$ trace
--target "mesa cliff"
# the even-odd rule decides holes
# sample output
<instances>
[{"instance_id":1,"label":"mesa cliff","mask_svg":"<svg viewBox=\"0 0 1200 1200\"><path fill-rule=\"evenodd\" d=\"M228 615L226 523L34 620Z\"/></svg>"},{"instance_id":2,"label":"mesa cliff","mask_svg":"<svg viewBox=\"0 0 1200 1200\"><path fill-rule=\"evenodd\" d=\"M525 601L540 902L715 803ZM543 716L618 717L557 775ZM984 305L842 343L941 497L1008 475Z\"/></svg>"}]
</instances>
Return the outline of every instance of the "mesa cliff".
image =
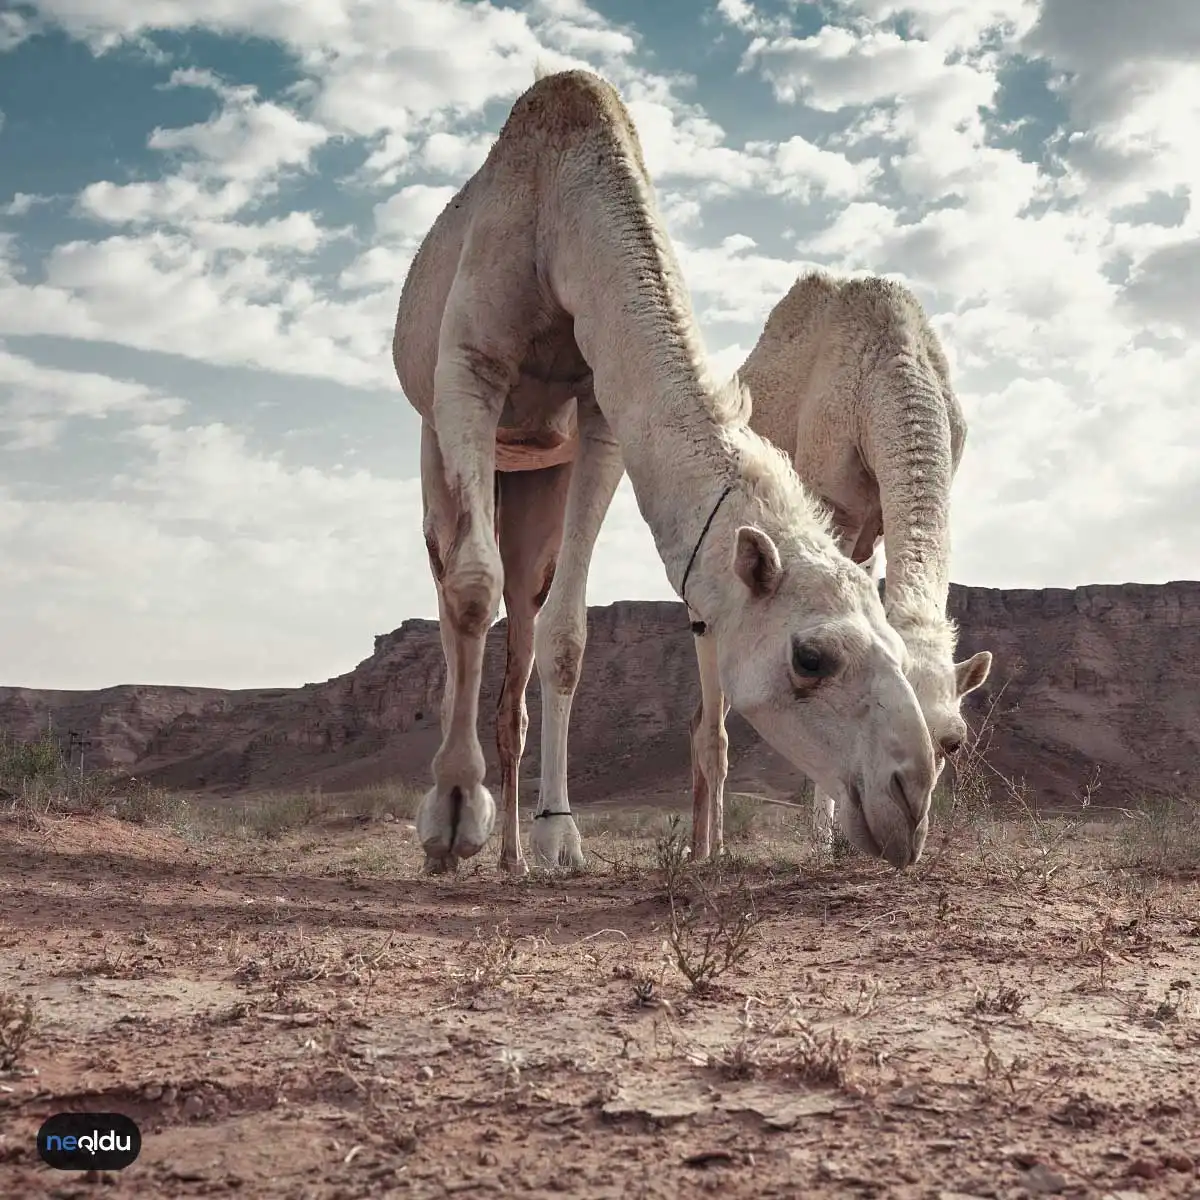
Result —
<instances>
[{"instance_id":1,"label":"mesa cliff","mask_svg":"<svg viewBox=\"0 0 1200 1200\"><path fill-rule=\"evenodd\" d=\"M1103 585L1066 589L1010 590L953 586L949 608L960 624L960 657L987 648L996 656L990 680L965 707L973 725L992 711L989 762L1005 776L1024 778L1039 799L1053 803L1070 802L1098 771L1103 805L1121 804L1138 795L1174 794L1195 789L1200 776L1200 581L1151 585ZM50 724L65 741L69 729L88 738L88 765L113 767L168 786L224 792L317 786L333 792L396 779L424 784L439 740L439 707L444 667L436 622L412 619L376 640L373 654L343 676L298 688L241 690L125 685L85 693L0 686L0 729L15 737L33 738ZM572 719L570 774L573 801L686 799L690 788L687 729L699 693L692 642L683 606L672 602L622 602L589 610L588 647ZM731 786L784 794L795 790L800 777L739 718L730 715ZM495 783L494 719L505 655L503 621L489 633L481 701L481 736ZM523 776L534 781L538 773L540 707L536 674L529 691L530 735Z\"/></svg>"}]
</instances>

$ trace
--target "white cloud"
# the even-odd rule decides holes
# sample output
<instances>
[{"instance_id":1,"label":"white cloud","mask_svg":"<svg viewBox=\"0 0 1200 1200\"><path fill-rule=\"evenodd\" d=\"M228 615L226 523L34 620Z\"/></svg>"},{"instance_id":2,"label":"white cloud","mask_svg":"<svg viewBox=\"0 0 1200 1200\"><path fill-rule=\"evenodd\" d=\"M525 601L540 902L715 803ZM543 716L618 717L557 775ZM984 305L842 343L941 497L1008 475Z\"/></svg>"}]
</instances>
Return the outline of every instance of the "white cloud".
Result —
<instances>
[{"instance_id":1,"label":"white cloud","mask_svg":"<svg viewBox=\"0 0 1200 1200\"><path fill-rule=\"evenodd\" d=\"M988 32L1001 31L1010 38L1021 35L1030 28L1037 16L1041 0L898 0L857 0L856 8L872 22L883 22L903 16L908 18L916 35L950 51L975 48Z\"/></svg>"},{"instance_id":2,"label":"white cloud","mask_svg":"<svg viewBox=\"0 0 1200 1200\"><path fill-rule=\"evenodd\" d=\"M114 224L173 223L221 219L259 202L278 188L281 176L290 169L301 170L309 166L313 152L329 139L329 131L270 101L260 101L253 87L227 85L210 72L193 69L174 71L168 85L212 89L222 100L221 108L207 121L180 128L155 128L147 141L150 148L183 160L177 173L155 180L120 185L100 180L83 188L78 207L84 215Z\"/></svg>"},{"instance_id":3,"label":"white cloud","mask_svg":"<svg viewBox=\"0 0 1200 1200\"><path fill-rule=\"evenodd\" d=\"M1200 238L1194 237L1154 249L1135 266L1123 291L1122 300L1147 321L1190 336L1200 335L1200 289L1196 286L1200 275Z\"/></svg>"},{"instance_id":4,"label":"white cloud","mask_svg":"<svg viewBox=\"0 0 1200 1200\"><path fill-rule=\"evenodd\" d=\"M250 203L253 191L242 182L230 182L216 188L209 188L199 181L176 175L152 181L142 181L120 185L104 180L87 185L80 194L77 204L82 215L112 224L133 224L156 223L179 224L198 219L214 220L232 215Z\"/></svg>"},{"instance_id":5,"label":"white cloud","mask_svg":"<svg viewBox=\"0 0 1200 1200\"><path fill-rule=\"evenodd\" d=\"M386 201L374 207L375 231L383 237L419 241L458 190L454 187L414 184L402 189Z\"/></svg>"},{"instance_id":6,"label":"white cloud","mask_svg":"<svg viewBox=\"0 0 1200 1200\"><path fill-rule=\"evenodd\" d=\"M1082 575L1096 582L1119 582L1132 578L1154 583L1188 576L1200 558L1200 536L1193 522L1178 519L1200 500L1191 447L1200 443L1200 413L1190 398L1188 378L1200 365L1194 353L1186 363L1167 361L1151 350L1125 354L1126 370L1089 380L1087 386L1067 388L1048 380L1016 379L999 393L963 396L971 430L955 493L954 538L956 563L981 583L1036 587L1057 574ZM1027 531L1016 539L1018 552L997 553L997 548L1013 542L1013 531Z\"/></svg>"},{"instance_id":7,"label":"white cloud","mask_svg":"<svg viewBox=\"0 0 1200 1200\"><path fill-rule=\"evenodd\" d=\"M26 215L36 207L49 202L53 198L51 197L17 191L9 203L0 208L0 215L8 217L20 217Z\"/></svg>"},{"instance_id":8,"label":"white cloud","mask_svg":"<svg viewBox=\"0 0 1200 1200\"><path fill-rule=\"evenodd\" d=\"M116 414L140 421L168 419L181 413L185 406L183 400L159 393L141 384L92 373L65 371L43 366L7 351L0 344L0 435L4 449L11 451L45 448L52 445L69 420L76 418L100 420Z\"/></svg>"},{"instance_id":9,"label":"white cloud","mask_svg":"<svg viewBox=\"0 0 1200 1200\"><path fill-rule=\"evenodd\" d=\"M417 157L417 164L428 170L462 179L469 177L481 166L495 139L491 134L474 136L441 131L430 135L424 143Z\"/></svg>"},{"instance_id":10,"label":"white cloud","mask_svg":"<svg viewBox=\"0 0 1200 1200\"><path fill-rule=\"evenodd\" d=\"M15 335L40 333L112 342L229 365L248 365L291 374L306 374L361 387L394 387L388 352L395 299L383 293L337 302L318 296L308 280L293 281L263 258L247 253L229 259L201 244L203 231L198 239L167 232L111 237L99 242L78 241L56 246L44 262L45 282L33 286L23 283L11 261L0 257L0 332ZM247 241L262 240L260 232L249 231ZM231 230L222 228L215 240L227 239Z\"/></svg>"},{"instance_id":11,"label":"white cloud","mask_svg":"<svg viewBox=\"0 0 1200 1200\"><path fill-rule=\"evenodd\" d=\"M221 0L38 0L33 16L101 44L159 29L200 29L275 40L303 77L279 97L189 66L163 86L208 89L216 109L207 120L149 135L150 170L78 182L74 226L53 249L0 234L0 335L43 334L111 343L203 362L275 373L307 376L399 397L388 350L399 290L420 238L492 145L504 107L533 80L533 66L592 65L617 84L637 122L665 217L722 378L742 362L768 311L813 259L838 269L894 273L914 285L944 340L971 425L954 511L955 575L970 582L1031 585L1194 574L1198 537L1179 515L1200 499L1181 446L1195 444L1196 240L1200 232L1197 190L1194 14L1175 0L1148 0L1133 23L1113 0L1096 7L1062 0L838 0L835 25L798 37L788 7L719 0L725 44L745 51L743 78L720 82L673 73L674 46L657 40L652 71L638 29L612 22L580 0L535 0L524 8L449 0L322 0L303 6ZM11 679L92 684L137 677L220 683L298 682L342 670L365 653L370 634L434 610L414 480L318 467L273 449L303 445L262 427L234 428L168 394L132 381L53 371L9 353L0 359L4 441L64 454L66 422L113 430L102 479L88 494L6 478L0 509L6 590L0 597L0 651ZM1067 170L1047 172L999 144L993 109L1016 51L1047 56L1070 117L1060 143ZM672 595L626 481L601 535L589 593L592 602ZM325 217L288 204L297 178L336 158L343 175ZM3 213L19 219L36 203L28 180ZM57 677L35 659L36 647L55 646Z\"/></svg>"},{"instance_id":12,"label":"white cloud","mask_svg":"<svg viewBox=\"0 0 1200 1200\"><path fill-rule=\"evenodd\" d=\"M270 102L255 102L253 88L240 91L218 115L206 122L178 129L156 128L149 139L150 148L167 151L191 151L215 174L232 181L252 183L275 174L285 166L305 166L314 150L328 139L328 131Z\"/></svg>"},{"instance_id":13,"label":"white cloud","mask_svg":"<svg viewBox=\"0 0 1200 1200\"><path fill-rule=\"evenodd\" d=\"M430 611L433 593L421 537L418 482L295 467L249 449L241 435L220 425L177 429L149 428L139 436L148 458L117 483L117 495L75 500L25 497L0 489L0 551L7 565L0 614L21 613L22 620L0 620L0 648L7 680L38 683L51 668L64 686L97 687L120 681L231 685L296 684L338 673L366 654L371 633L394 627L400 616ZM55 666L48 664L46 646L55 646Z\"/></svg>"},{"instance_id":14,"label":"white cloud","mask_svg":"<svg viewBox=\"0 0 1200 1200\"><path fill-rule=\"evenodd\" d=\"M1200 116L1200 10L1189 0L1148 0L1135 6L1112 0L1043 0L1038 19L1024 40L1025 51L1045 56L1059 72L1058 87L1070 105L1075 130L1067 149L1067 161L1082 177L1077 188L1080 197L1115 204L1136 200L1157 189L1170 190L1172 183L1184 182L1195 195L1200 189L1200 169L1194 153L1194 131Z\"/></svg>"},{"instance_id":15,"label":"white cloud","mask_svg":"<svg viewBox=\"0 0 1200 1200\"><path fill-rule=\"evenodd\" d=\"M7 10L0 12L0 54L14 50L38 31L37 23L27 15L16 11Z\"/></svg>"},{"instance_id":16,"label":"white cloud","mask_svg":"<svg viewBox=\"0 0 1200 1200\"><path fill-rule=\"evenodd\" d=\"M772 177L768 187L772 194L789 194L806 201L817 191L830 198L848 200L868 193L881 174L879 164L873 160L850 161L844 154L818 146L797 134L773 149Z\"/></svg>"},{"instance_id":17,"label":"white cloud","mask_svg":"<svg viewBox=\"0 0 1200 1200\"><path fill-rule=\"evenodd\" d=\"M891 32L874 31L860 37L848 29L828 24L812 37L755 38L746 52L745 62L757 64L781 100L792 102L802 99L817 110L833 112L850 105L862 105L907 94L944 73L944 54L925 41L903 39Z\"/></svg>"}]
</instances>

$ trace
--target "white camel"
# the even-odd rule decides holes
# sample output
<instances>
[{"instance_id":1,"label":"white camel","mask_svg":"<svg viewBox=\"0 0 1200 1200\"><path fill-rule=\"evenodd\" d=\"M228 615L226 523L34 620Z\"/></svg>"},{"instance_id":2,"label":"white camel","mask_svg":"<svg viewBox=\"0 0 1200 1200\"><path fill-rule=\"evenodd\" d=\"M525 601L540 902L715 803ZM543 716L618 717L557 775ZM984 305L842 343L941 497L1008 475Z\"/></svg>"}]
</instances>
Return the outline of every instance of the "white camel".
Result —
<instances>
[{"instance_id":1,"label":"white camel","mask_svg":"<svg viewBox=\"0 0 1200 1200\"><path fill-rule=\"evenodd\" d=\"M800 479L828 505L842 550L873 574L876 548L882 536L886 555L884 610L908 649L906 672L920 703L933 742L937 774L960 747L968 730L960 712L961 698L986 682L993 657L985 650L955 664L956 627L948 617L950 488L962 457L967 425L951 384L946 356L916 297L900 283L877 277L839 279L819 270L801 277L771 312L759 340L737 375L752 395L751 427L791 457ZM713 665L722 632L694 626L702 695L692 722L693 804L693 855L700 859L722 849L724 784L727 772L726 700ZM814 794L814 826L820 842L831 843L835 796L817 779Z\"/></svg>"},{"instance_id":2,"label":"white camel","mask_svg":"<svg viewBox=\"0 0 1200 1200\"><path fill-rule=\"evenodd\" d=\"M780 453L748 428L746 390L714 381L628 112L612 86L586 71L544 75L518 99L484 164L439 215L412 263L400 300L392 352L399 382L423 419L421 460L425 539L436 584L447 677L442 706L442 740L416 822L428 872L446 872L485 846L496 819L476 724L484 644L503 592L508 620L508 657L496 732L502 785L501 870L526 872L518 828L518 776L528 723L523 695L535 659L543 693L541 784L529 841L537 865L581 865L584 858L567 791L567 727L585 645L587 572L599 528L625 469L672 584L715 630L721 651L713 663L724 695L790 761L840 799L839 822L853 843L901 868L918 858L926 836L935 760L924 718L903 669L903 648L867 575L839 551L824 512Z\"/></svg>"}]
</instances>

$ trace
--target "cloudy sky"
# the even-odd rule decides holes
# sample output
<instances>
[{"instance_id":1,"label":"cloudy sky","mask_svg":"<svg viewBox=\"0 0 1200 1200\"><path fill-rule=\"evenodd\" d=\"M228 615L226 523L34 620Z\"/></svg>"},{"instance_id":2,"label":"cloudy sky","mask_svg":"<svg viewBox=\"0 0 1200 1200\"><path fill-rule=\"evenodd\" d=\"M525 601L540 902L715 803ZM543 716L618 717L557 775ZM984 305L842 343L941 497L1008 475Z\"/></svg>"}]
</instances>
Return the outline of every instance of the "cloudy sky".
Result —
<instances>
[{"instance_id":1,"label":"cloudy sky","mask_svg":"<svg viewBox=\"0 0 1200 1200\"><path fill-rule=\"evenodd\" d=\"M807 265L893 273L914 285L944 339L971 428L953 518L956 580L987 586L1059 586L1200 576L1200 212L1199 208L1200 8L1193 0L827 0L537 0L525 6L438 0L42 0L0 10L0 683L65 688L154 681L230 686L303 684L346 670L370 652L372 636L436 609L420 531L416 420L392 376L389 338L400 287L414 249L443 203L478 164L536 63L593 66L618 85L633 111L710 351L725 371L741 363L771 307ZM625 483L601 535L589 600L672 596Z\"/></svg>"}]
</instances>

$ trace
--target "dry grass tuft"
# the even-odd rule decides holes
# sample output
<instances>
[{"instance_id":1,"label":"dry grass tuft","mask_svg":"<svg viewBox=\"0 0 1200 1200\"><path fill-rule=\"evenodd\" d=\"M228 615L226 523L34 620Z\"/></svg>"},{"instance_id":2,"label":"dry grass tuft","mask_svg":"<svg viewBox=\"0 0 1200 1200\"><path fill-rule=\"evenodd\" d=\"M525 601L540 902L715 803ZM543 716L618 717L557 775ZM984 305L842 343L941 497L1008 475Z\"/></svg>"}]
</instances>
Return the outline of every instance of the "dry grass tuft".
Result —
<instances>
[{"instance_id":1,"label":"dry grass tuft","mask_svg":"<svg viewBox=\"0 0 1200 1200\"><path fill-rule=\"evenodd\" d=\"M34 824L53 817L106 815L135 824L180 826L190 815L187 797L115 771L85 771L82 766L72 766L51 728L38 739L27 743L0 732L0 810L21 824Z\"/></svg>"},{"instance_id":2,"label":"dry grass tuft","mask_svg":"<svg viewBox=\"0 0 1200 1200\"><path fill-rule=\"evenodd\" d=\"M480 928L457 948L455 964L449 973L454 985L454 1002L474 998L486 992L501 989L515 981L523 957L512 934L508 921L504 921L485 934Z\"/></svg>"},{"instance_id":3,"label":"dry grass tuft","mask_svg":"<svg viewBox=\"0 0 1200 1200\"><path fill-rule=\"evenodd\" d=\"M1015 1055L1006 1061L993 1045L991 1032L985 1024L977 1022L971 1030L981 1043L984 1052L982 1062L984 1081L990 1086L1002 1086L1008 1090L1009 1094L1015 1096L1019 1090L1018 1082L1024 1074L1028 1065L1023 1057Z\"/></svg>"},{"instance_id":4,"label":"dry grass tuft","mask_svg":"<svg viewBox=\"0 0 1200 1200\"><path fill-rule=\"evenodd\" d=\"M670 908L666 947L668 958L696 992L706 990L724 973L743 964L754 950L757 930L761 920L750 889L743 876L736 877L732 887L719 891L711 887L705 876L715 876L719 887L723 882L721 876L729 864L691 864L688 859L685 838L678 816L673 818L666 833L656 842L656 855Z\"/></svg>"},{"instance_id":5,"label":"dry grass tuft","mask_svg":"<svg viewBox=\"0 0 1200 1200\"><path fill-rule=\"evenodd\" d=\"M33 1002L8 989L0 992L0 1071L9 1072L18 1069L22 1061L26 1044L37 1026L36 1010Z\"/></svg>"},{"instance_id":6,"label":"dry grass tuft","mask_svg":"<svg viewBox=\"0 0 1200 1200\"><path fill-rule=\"evenodd\" d=\"M1017 1015L1029 998L1028 994L1008 985L998 985L994 988L981 989L976 985L974 998L971 1007L971 1012L988 1015Z\"/></svg>"},{"instance_id":7,"label":"dry grass tuft","mask_svg":"<svg viewBox=\"0 0 1200 1200\"><path fill-rule=\"evenodd\" d=\"M1135 805L1121 810L1122 821L1112 854L1112 867L1151 876L1186 878L1200 876L1200 802L1186 797L1144 798Z\"/></svg>"},{"instance_id":8,"label":"dry grass tuft","mask_svg":"<svg viewBox=\"0 0 1200 1200\"><path fill-rule=\"evenodd\" d=\"M736 1039L718 1051L709 1052L705 1064L728 1079L770 1078L786 1080L811 1087L831 1087L853 1091L857 1048L852 1038L832 1026L822 1030L815 1029L800 1013L797 1001L792 997L780 1010L773 1010L752 998L747 998L738 1017L739 1033Z\"/></svg>"}]
</instances>

